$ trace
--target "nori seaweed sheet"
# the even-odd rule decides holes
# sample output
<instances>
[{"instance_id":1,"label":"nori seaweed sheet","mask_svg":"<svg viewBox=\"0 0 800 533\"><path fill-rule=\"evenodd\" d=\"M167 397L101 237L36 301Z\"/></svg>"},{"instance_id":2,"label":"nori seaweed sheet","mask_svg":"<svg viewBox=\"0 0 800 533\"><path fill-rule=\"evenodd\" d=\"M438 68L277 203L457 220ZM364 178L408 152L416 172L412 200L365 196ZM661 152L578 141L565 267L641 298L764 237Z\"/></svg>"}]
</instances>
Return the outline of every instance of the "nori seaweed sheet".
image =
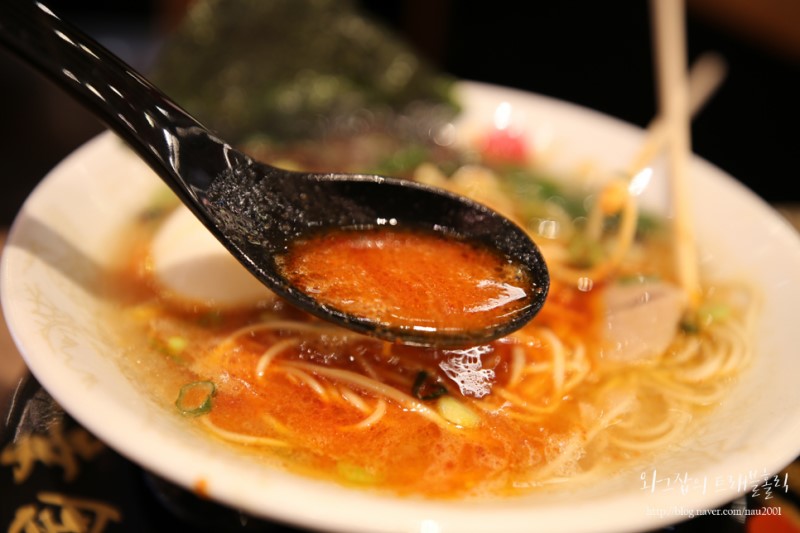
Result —
<instances>
[{"instance_id":1,"label":"nori seaweed sheet","mask_svg":"<svg viewBox=\"0 0 800 533\"><path fill-rule=\"evenodd\" d=\"M365 124L410 124L420 131L426 131L456 114L458 107L451 97L452 78L437 71L415 54L410 47L379 24L363 15L351 0L197 0L177 29L164 43L150 76L168 95L229 142L240 145L255 137L276 140L308 139L342 125Z\"/></svg>"}]
</instances>

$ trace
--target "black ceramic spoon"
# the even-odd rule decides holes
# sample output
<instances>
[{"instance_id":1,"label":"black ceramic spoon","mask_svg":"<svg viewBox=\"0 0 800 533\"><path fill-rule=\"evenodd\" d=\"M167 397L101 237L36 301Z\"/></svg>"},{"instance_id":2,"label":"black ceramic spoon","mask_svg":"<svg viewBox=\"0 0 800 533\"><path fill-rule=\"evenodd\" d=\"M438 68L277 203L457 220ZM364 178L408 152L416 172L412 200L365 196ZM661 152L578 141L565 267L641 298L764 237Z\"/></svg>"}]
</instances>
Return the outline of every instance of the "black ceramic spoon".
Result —
<instances>
[{"instance_id":1,"label":"black ceramic spoon","mask_svg":"<svg viewBox=\"0 0 800 533\"><path fill-rule=\"evenodd\" d=\"M154 169L198 218L247 269L273 291L300 308L323 319L361 333L410 344L443 346L482 343L509 333L527 323L542 307L549 287L548 273L540 252L523 230L480 203L414 182L371 175L291 172L259 163L218 138L116 56L66 22L41 3L24 0L3 0L0 4L0 42L88 107ZM329 304L324 305L286 280L275 260L299 237L324 228L374 227L380 219L398 221L401 225L439 229L493 249L528 272L528 302L489 326L471 330L433 330L429 328L401 327L378 323L372 317L351 315Z\"/></svg>"}]
</instances>

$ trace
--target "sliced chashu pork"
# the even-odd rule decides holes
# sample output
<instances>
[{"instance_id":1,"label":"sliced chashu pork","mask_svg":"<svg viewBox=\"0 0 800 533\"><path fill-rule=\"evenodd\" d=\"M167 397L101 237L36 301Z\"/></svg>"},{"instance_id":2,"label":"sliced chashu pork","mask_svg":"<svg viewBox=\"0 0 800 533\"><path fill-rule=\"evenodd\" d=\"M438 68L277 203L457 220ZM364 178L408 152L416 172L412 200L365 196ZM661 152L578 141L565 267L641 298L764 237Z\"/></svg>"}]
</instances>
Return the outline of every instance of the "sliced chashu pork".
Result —
<instances>
[{"instance_id":1,"label":"sliced chashu pork","mask_svg":"<svg viewBox=\"0 0 800 533\"><path fill-rule=\"evenodd\" d=\"M617 362L637 362L651 359L660 355L669 347L678 329L686 304L686 296L680 288L670 283L659 281L642 280L638 282L617 283L609 287L605 295L604 342L602 357L606 360Z\"/></svg>"}]
</instances>

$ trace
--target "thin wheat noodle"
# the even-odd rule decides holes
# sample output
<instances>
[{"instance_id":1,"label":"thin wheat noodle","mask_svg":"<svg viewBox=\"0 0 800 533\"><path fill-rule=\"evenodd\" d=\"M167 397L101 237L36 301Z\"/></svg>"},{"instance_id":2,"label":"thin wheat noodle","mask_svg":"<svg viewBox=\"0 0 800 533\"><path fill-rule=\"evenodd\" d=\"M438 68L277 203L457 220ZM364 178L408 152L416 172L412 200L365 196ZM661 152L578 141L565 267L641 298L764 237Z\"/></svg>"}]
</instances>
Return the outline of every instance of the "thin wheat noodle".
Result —
<instances>
[{"instance_id":1,"label":"thin wheat noodle","mask_svg":"<svg viewBox=\"0 0 800 533\"><path fill-rule=\"evenodd\" d=\"M289 447L290 445L285 441L272 438L255 436L227 430L221 428L213 423L208 416L202 416L201 422L211 433L226 441L242 445L249 446L278 447Z\"/></svg>"},{"instance_id":2,"label":"thin wheat noodle","mask_svg":"<svg viewBox=\"0 0 800 533\"><path fill-rule=\"evenodd\" d=\"M344 387L338 387L339 393L344 400L351 405L363 413L369 413L372 411L365 401L357 394L352 390L348 388Z\"/></svg>"},{"instance_id":3,"label":"thin wheat noodle","mask_svg":"<svg viewBox=\"0 0 800 533\"><path fill-rule=\"evenodd\" d=\"M408 411L415 412L434 422L441 427L451 429L455 427L429 408L412 397L394 388L375 380L350 371L325 367L302 362L291 362L287 361L280 364L288 369L300 370L304 373L312 372L329 379L345 382L371 392L394 400Z\"/></svg>"},{"instance_id":4,"label":"thin wheat noodle","mask_svg":"<svg viewBox=\"0 0 800 533\"><path fill-rule=\"evenodd\" d=\"M609 439L614 445L622 448L641 452L663 448L675 440L676 435L684 430L690 421L692 417L686 413L682 413L672 417L672 423L663 434L657 437L650 437L641 432L637 432L631 435L623 436L616 432L609 433Z\"/></svg>"},{"instance_id":5,"label":"thin wheat noodle","mask_svg":"<svg viewBox=\"0 0 800 533\"><path fill-rule=\"evenodd\" d=\"M658 372L643 377L644 384L648 384L655 390L660 392L666 396L670 396L677 400L687 402L685 403L701 406L706 406L714 404L720 401L724 395L727 389L724 383L711 383L683 385L673 381L663 372Z\"/></svg>"},{"instance_id":6,"label":"thin wheat noodle","mask_svg":"<svg viewBox=\"0 0 800 533\"><path fill-rule=\"evenodd\" d=\"M549 414L555 412L560 406L560 401L554 401L545 406L531 405L528 400L505 389L497 389L497 395L514 406L524 411L524 413L535 414ZM519 413L509 412L509 416L515 416Z\"/></svg>"},{"instance_id":7,"label":"thin wheat noodle","mask_svg":"<svg viewBox=\"0 0 800 533\"><path fill-rule=\"evenodd\" d=\"M358 335L344 329L326 325L317 325L299 321L281 320L276 320L272 321L264 321L254 324L242 327L231 333L220 342L221 345L232 343L239 337L243 335L252 335L256 333L268 331L279 331L283 330L304 333L312 333L320 335L325 334L331 334L340 337L348 337Z\"/></svg>"},{"instance_id":8,"label":"thin wheat noodle","mask_svg":"<svg viewBox=\"0 0 800 533\"><path fill-rule=\"evenodd\" d=\"M511 363L509 369L509 376L507 384L508 387L513 387L519 383L522 377L523 369L525 366L526 356L526 352L524 347L520 345L514 345L511 349Z\"/></svg>"},{"instance_id":9,"label":"thin wheat noodle","mask_svg":"<svg viewBox=\"0 0 800 533\"><path fill-rule=\"evenodd\" d=\"M278 341L267 349L258 360L255 371L257 376L263 377L272 359L285 350L296 346L300 343L299 339L290 338Z\"/></svg>"},{"instance_id":10,"label":"thin wheat noodle","mask_svg":"<svg viewBox=\"0 0 800 533\"><path fill-rule=\"evenodd\" d=\"M347 430L352 429L365 429L374 425L380 421L386 413L387 409L387 404L383 399L379 399L375 408L370 415L361 421L355 424L341 427L341 429Z\"/></svg>"},{"instance_id":11,"label":"thin wheat noodle","mask_svg":"<svg viewBox=\"0 0 800 533\"><path fill-rule=\"evenodd\" d=\"M607 254L603 261L589 268L577 268L564 264L556 264L550 275L574 286L582 284L583 280L590 280L594 283L605 280L614 273L624 259L634 240L636 233L638 218L638 206L629 192L621 210L620 225L613 242L611 252Z\"/></svg>"},{"instance_id":12,"label":"thin wheat noodle","mask_svg":"<svg viewBox=\"0 0 800 533\"><path fill-rule=\"evenodd\" d=\"M546 342L550 344L552 351L553 370L552 375L554 391L554 395L562 392L565 379L565 356L566 358L564 345L558 337L549 329L542 329L540 333Z\"/></svg>"},{"instance_id":13,"label":"thin wheat noodle","mask_svg":"<svg viewBox=\"0 0 800 533\"><path fill-rule=\"evenodd\" d=\"M358 354L353 354L352 356L357 363L364 371L368 376L374 379L378 379L379 378L378 374L372 365L368 363L362 355ZM386 346L390 346L390 343L384 343L384 352L386 352Z\"/></svg>"},{"instance_id":14,"label":"thin wheat noodle","mask_svg":"<svg viewBox=\"0 0 800 533\"><path fill-rule=\"evenodd\" d=\"M315 379L312 375L301 368L298 368L292 365L282 364L280 366L287 375L303 383L308 386L314 391L323 399L328 399L329 397L327 390L323 387L319 381Z\"/></svg>"}]
</instances>

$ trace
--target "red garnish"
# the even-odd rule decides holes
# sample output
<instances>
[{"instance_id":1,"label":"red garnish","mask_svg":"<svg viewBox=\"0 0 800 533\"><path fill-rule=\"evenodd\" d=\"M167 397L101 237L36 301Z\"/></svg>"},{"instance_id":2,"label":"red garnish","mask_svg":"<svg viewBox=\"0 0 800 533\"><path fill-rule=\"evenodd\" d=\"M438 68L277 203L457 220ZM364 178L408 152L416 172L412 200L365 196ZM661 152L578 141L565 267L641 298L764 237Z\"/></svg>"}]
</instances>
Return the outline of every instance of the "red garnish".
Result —
<instances>
[{"instance_id":1,"label":"red garnish","mask_svg":"<svg viewBox=\"0 0 800 533\"><path fill-rule=\"evenodd\" d=\"M482 155L487 161L505 163L524 163L528 158L528 150L523 136L519 133L513 132L508 129L493 129L485 136L480 144L480 151Z\"/></svg>"}]
</instances>

